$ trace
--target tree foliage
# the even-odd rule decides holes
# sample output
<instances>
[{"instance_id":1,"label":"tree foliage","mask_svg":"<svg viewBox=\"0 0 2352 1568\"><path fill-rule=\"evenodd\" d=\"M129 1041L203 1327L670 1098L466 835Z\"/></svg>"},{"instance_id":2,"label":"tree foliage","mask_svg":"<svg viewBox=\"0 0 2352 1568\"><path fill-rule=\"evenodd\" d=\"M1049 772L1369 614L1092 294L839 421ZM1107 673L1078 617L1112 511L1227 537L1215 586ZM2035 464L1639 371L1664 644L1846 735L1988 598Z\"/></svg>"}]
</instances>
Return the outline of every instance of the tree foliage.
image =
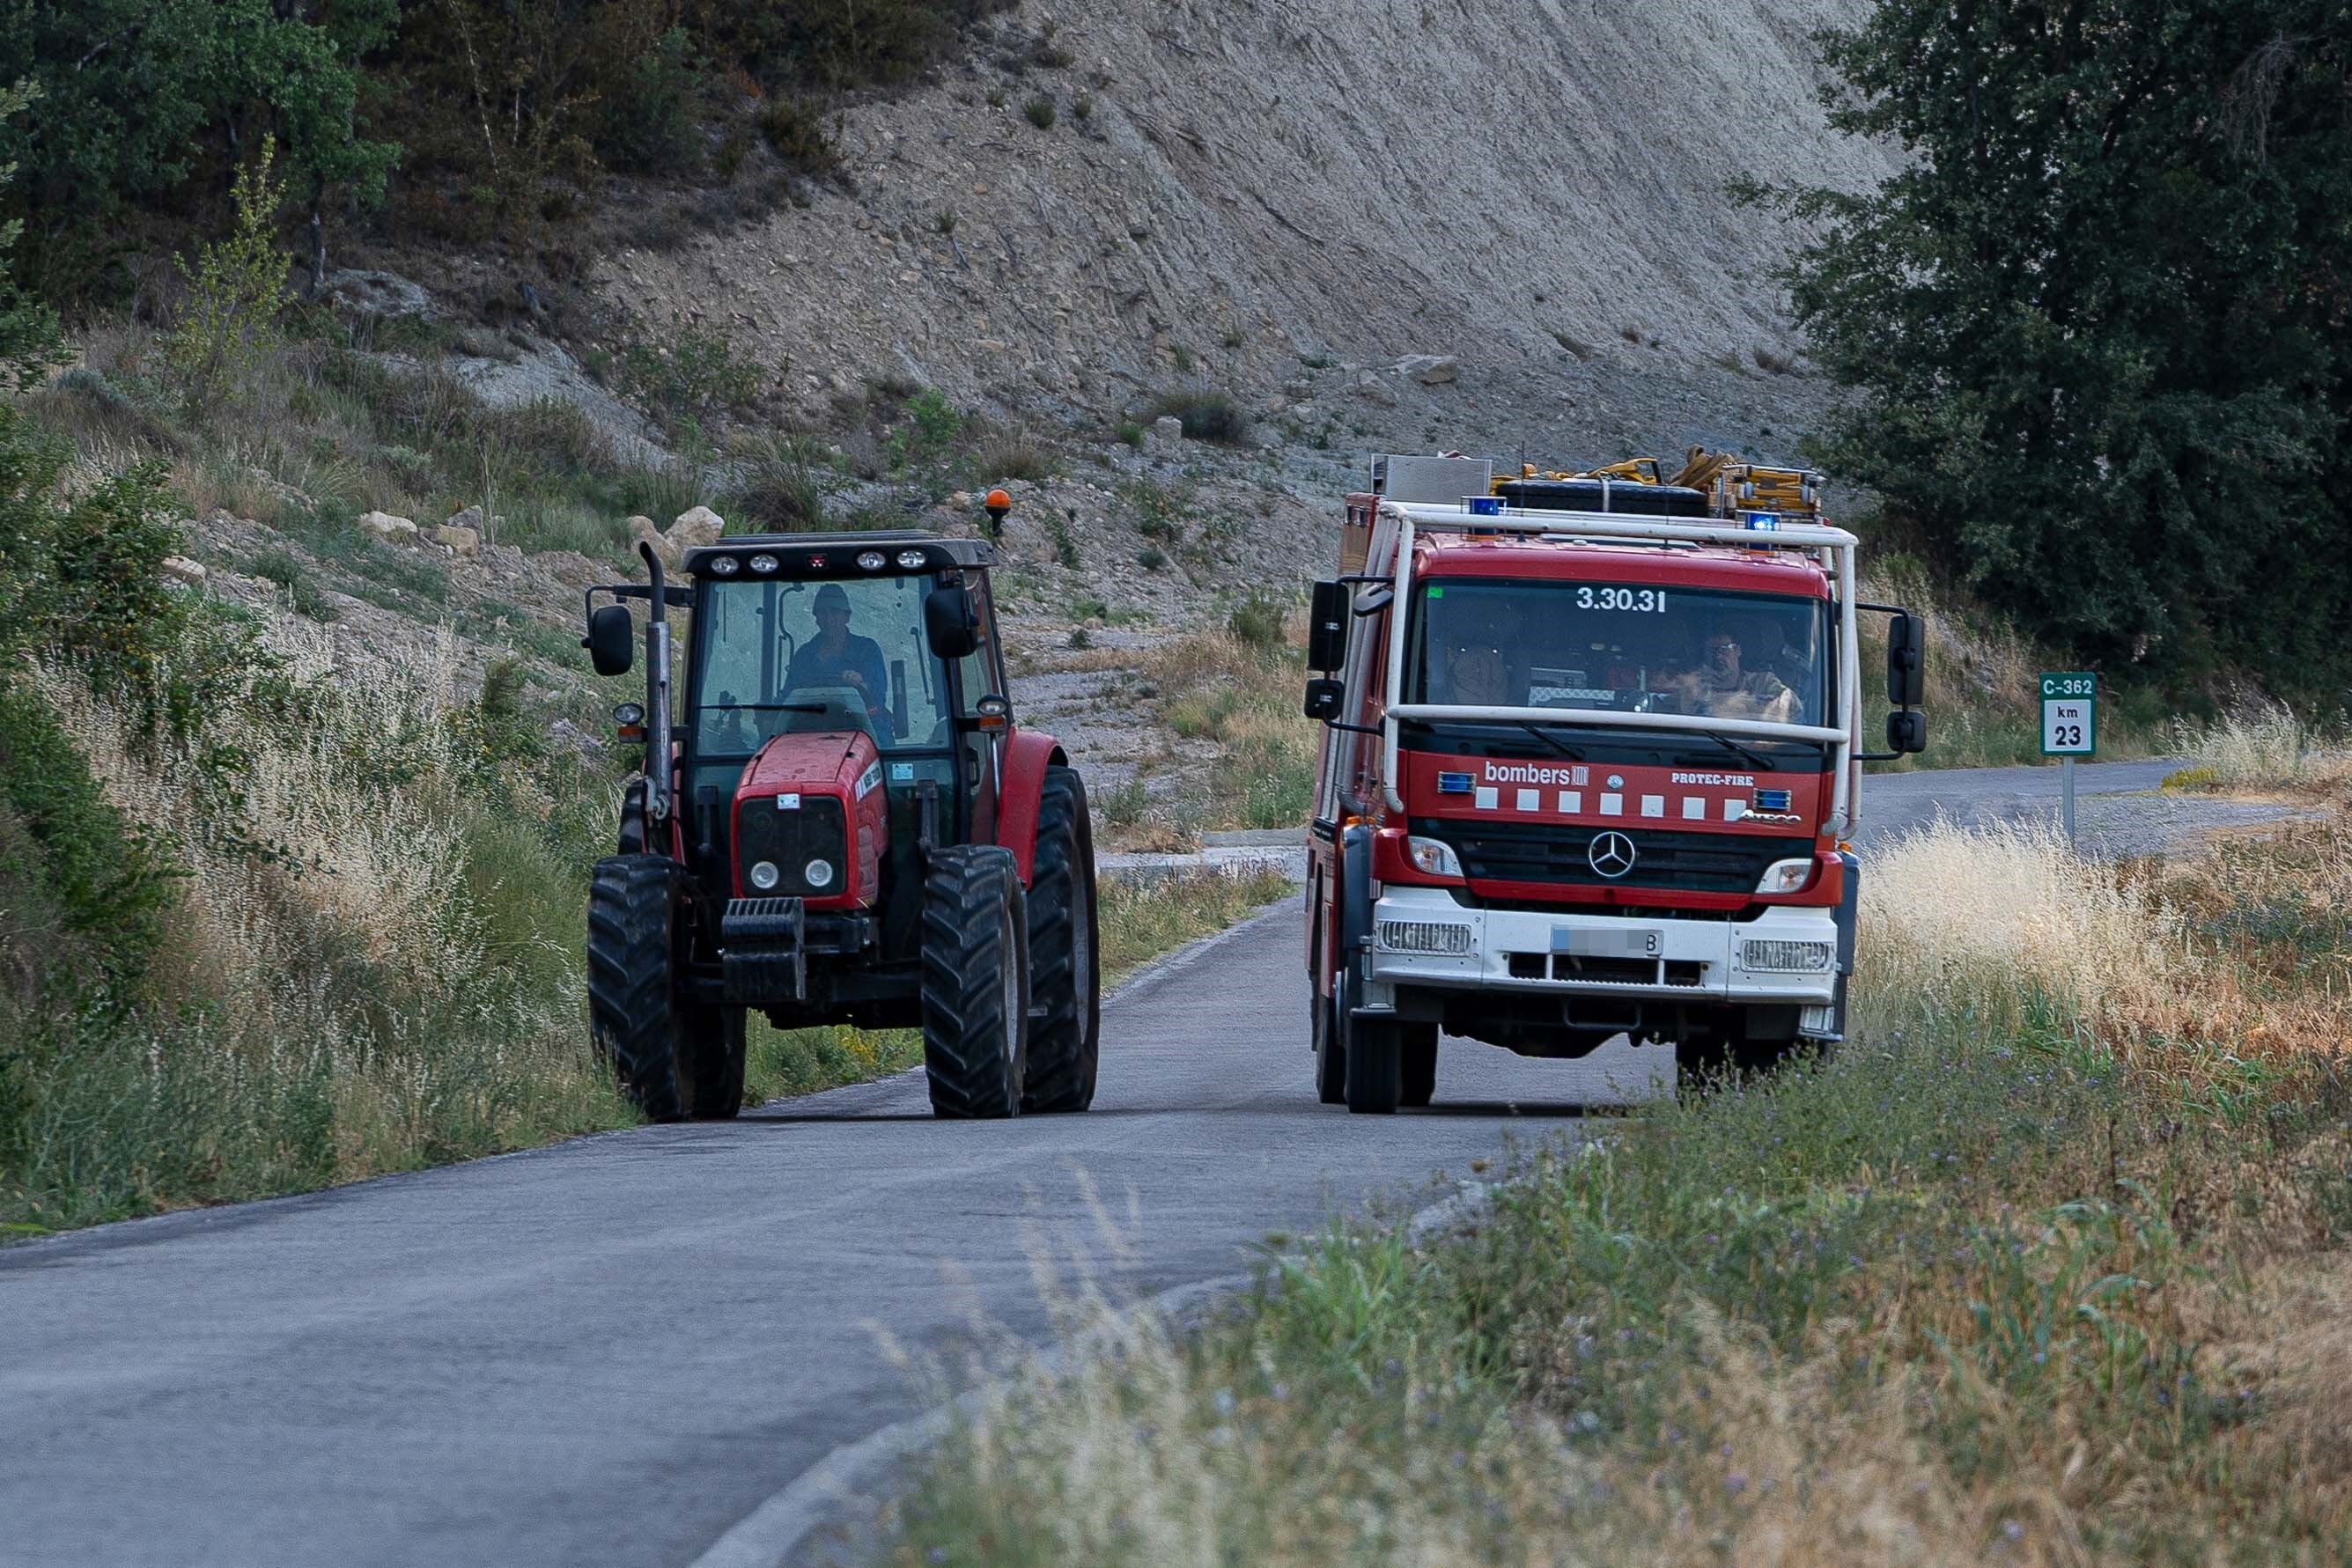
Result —
<instances>
[{"instance_id":1,"label":"tree foliage","mask_svg":"<svg viewBox=\"0 0 2352 1568\"><path fill-rule=\"evenodd\" d=\"M1796 310L1827 370L1864 393L1822 446L1825 462L1880 491L1948 568L2049 641L2109 662L2138 661L2177 681L2235 665L2304 695L2337 695L2352 674L2352 457L2343 446L2352 363L2352 8L2342 0L1968 0L1932 8L1884 0L1860 27L1823 37L1838 82L1825 93L1839 131L1900 144L1904 167L1872 191L1763 191L1812 227L1787 274Z\"/></svg>"},{"instance_id":2,"label":"tree foliage","mask_svg":"<svg viewBox=\"0 0 2352 1568\"><path fill-rule=\"evenodd\" d=\"M344 189L363 204L380 197L398 151L393 142L366 136L360 111L358 58L392 38L400 16L394 0L0 0L0 80L28 79L43 96L38 115L0 129L0 157L21 164L23 210L36 220L32 241L44 255L70 243L85 243L122 209L165 201L199 175L242 163L251 142L273 134L305 187Z\"/></svg>"}]
</instances>

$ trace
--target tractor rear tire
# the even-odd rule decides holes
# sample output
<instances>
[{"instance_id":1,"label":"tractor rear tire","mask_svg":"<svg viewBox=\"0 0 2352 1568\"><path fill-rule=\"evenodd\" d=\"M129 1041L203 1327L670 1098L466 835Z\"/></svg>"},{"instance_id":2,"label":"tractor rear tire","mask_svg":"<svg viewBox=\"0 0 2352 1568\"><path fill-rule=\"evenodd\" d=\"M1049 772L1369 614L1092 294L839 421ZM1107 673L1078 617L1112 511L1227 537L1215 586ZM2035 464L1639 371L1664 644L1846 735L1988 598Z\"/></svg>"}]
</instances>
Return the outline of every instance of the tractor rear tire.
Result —
<instances>
[{"instance_id":1,"label":"tractor rear tire","mask_svg":"<svg viewBox=\"0 0 2352 1568\"><path fill-rule=\"evenodd\" d=\"M1439 1028L1435 1023L1412 1023L1402 1024L1401 1082L1400 1105L1410 1108L1428 1107L1433 1095L1439 1044Z\"/></svg>"},{"instance_id":2,"label":"tractor rear tire","mask_svg":"<svg viewBox=\"0 0 2352 1568\"><path fill-rule=\"evenodd\" d=\"M676 1072L684 1019L674 990L674 974L683 935L686 883L683 867L665 857L641 854L611 857L599 861L593 871L589 900L587 955L592 1040L596 1050L613 1068L621 1087L649 1122L674 1122L687 1113Z\"/></svg>"},{"instance_id":3,"label":"tractor rear tire","mask_svg":"<svg viewBox=\"0 0 2352 1568\"><path fill-rule=\"evenodd\" d=\"M933 850L925 880L921 927L920 1005L929 1094L936 1115L945 1119L1005 1118L1017 1114L1022 1105L1028 1052L1030 985L1024 901L1011 852L996 845L960 845Z\"/></svg>"},{"instance_id":4,"label":"tractor rear tire","mask_svg":"<svg viewBox=\"0 0 2352 1568\"><path fill-rule=\"evenodd\" d=\"M1025 898L1032 996L1038 1016L1032 1021L1028 1069L1022 1106L1024 1113L1084 1112L1095 1097L1099 1065L1099 946L1091 828L1083 784L1076 769L1058 766L1046 768L1038 819L1031 883Z\"/></svg>"},{"instance_id":5,"label":"tractor rear tire","mask_svg":"<svg viewBox=\"0 0 2352 1568\"><path fill-rule=\"evenodd\" d=\"M682 1026L675 1070L687 1117L701 1121L734 1119L743 1104L746 1051L747 1012L746 1008L688 1004L680 1008Z\"/></svg>"}]
</instances>

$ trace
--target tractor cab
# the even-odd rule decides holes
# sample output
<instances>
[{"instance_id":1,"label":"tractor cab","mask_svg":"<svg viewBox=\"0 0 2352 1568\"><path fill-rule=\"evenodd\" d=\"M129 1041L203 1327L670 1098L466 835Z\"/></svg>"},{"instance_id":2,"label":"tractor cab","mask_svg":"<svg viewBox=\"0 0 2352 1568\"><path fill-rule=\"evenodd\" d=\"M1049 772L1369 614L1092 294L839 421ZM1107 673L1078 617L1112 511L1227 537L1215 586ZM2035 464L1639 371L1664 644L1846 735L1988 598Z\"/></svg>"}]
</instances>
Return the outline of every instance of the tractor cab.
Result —
<instances>
[{"instance_id":1,"label":"tractor cab","mask_svg":"<svg viewBox=\"0 0 2352 1568\"><path fill-rule=\"evenodd\" d=\"M626 601L646 601L646 701L617 715L646 746L647 768L625 799L618 859L663 862L684 921L669 989L684 1016L733 1018L756 1006L781 1028L831 1022L925 1029L935 1107L947 1115L1011 1114L1015 1109L1080 1109L1092 1098L1095 1000L1092 841L1080 782L1052 739L1014 727L987 576L994 553L988 542L910 532L735 537L686 554L682 584L667 581L657 556L644 551L652 582L592 589L589 638L600 674L623 674L634 660L637 634ZM669 609L688 612L678 700L672 703ZM1007 988L995 1000L945 995L984 967ZM616 1041L629 1030L592 1007L599 1041L631 1077ZM950 895L1005 909L937 908ZM1042 1009L1025 998L1035 982L1055 992ZM958 935L988 949L942 955ZM989 1082L974 1052L1003 1058ZM1015 911L1024 930L997 941ZM1043 1020L1045 1040L1014 1041ZM983 1051L972 1030L1002 1036ZM657 1111L659 1084L639 1099ZM1052 973L1034 974L1040 949ZM718 1055L740 1057L724 1038Z\"/></svg>"}]
</instances>

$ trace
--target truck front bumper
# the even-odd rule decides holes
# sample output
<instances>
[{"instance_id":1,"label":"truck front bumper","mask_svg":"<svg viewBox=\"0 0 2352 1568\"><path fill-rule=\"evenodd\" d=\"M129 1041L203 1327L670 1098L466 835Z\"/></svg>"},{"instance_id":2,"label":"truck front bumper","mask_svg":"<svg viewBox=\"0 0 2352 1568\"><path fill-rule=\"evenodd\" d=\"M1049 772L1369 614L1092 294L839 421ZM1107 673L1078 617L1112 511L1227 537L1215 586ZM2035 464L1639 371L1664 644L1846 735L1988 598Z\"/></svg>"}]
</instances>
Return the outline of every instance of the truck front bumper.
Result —
<instances>
[{"instance_id":1,"label":"truck front bumper","mask_svg":"<svg viewBox=\"0 0 2352 1568\"><path fill-rule=\"evenodd\" d=\"M1465 908L1441 889L1391 885L1374 904L1366 975L1374 990L1365 999L1376 1006L1400 987L1444 991L1504 991L1571 998L1579 995L1719 1006L1790 1005L1803 1009L1801 1033L1826 1036L1838 1027L1833 1016L1839 980L1839 934L1834 910L1776 905L1748 921L1661 918L1541 910Z\"/></svg>"}]
</instances>

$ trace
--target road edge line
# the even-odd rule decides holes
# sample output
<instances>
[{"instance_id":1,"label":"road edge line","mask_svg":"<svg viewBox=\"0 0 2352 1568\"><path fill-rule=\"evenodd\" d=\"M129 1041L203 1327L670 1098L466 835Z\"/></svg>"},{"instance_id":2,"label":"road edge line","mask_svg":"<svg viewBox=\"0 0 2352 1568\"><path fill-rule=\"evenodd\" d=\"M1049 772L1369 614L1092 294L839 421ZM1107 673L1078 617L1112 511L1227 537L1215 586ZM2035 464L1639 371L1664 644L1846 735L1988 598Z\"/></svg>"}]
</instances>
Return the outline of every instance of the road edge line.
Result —
<instances>
[{"instance_id":1,"label":"road edge line","mask_svg":"<svg viewBox=\"0 0 2352 1568\"><path fill-rule=\"evenodd\" d=\"M731 1526L688 1564L688 1568L782 1568L809 1539L832 1522L835 1506L866 1500L884 1472L943 1437L960 1415L968 1415L1013 1379L993 1378L932 1409L887 1426L853 1443L835 1448ZM1192 1303L1246 1285L1256 1276L1242 1271L1172 1287L1112 1314L1120 1322L1141 1312L1171 1317ZM1416 1239L1485 1205L1493 1190L1491 1184L1463 1180L1454 1195L1417 1211L1406 1221L1406 1234ZM1062 1371L1069 1346L1058 1343L1039 1352L1039 1363L1051 1373ZM1078 1337L1080 1346L1108 1331L1099 1328Z\"/></svg>"}]
</instances>

